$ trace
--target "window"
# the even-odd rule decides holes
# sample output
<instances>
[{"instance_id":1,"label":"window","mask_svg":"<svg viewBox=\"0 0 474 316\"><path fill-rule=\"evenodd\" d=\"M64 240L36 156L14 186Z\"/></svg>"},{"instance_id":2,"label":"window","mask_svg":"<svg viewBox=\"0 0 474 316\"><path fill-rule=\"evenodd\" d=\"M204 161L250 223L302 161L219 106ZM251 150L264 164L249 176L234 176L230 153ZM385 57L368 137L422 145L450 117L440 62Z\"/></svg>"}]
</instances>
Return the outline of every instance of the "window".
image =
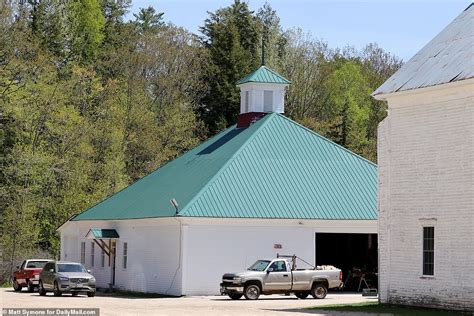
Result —
<instances>
[{"instance_id":1,"label":"window","mask_svg":"<svg viewBox=\"0 0 474 316\"><path fill-rule=\"evenodd\" d=\"M268 265L269 265L270 261L264 260L258 260L258 261L253 264L253 265L248 268L248 270L253 271L264 271Z\"/></svg>"},{"instance_id":2,"label":"window","mask_svg":"<svg viewBox=\"0 0 474 316\"><path fill-rule=\"evenodd\" d=\"M74 263L64 263L62 264L58 264L58 272L87 272L87 271L82 265Z\"/></svg>"},{"instance_id":3,"label":"window","mask_svg":"<svg viewBox=\"0 0 474 316\"><path fill-rule=\"evenodd\" d=\"M123 244L123 269L126 269L127 267L128 248L128 244L129 243L125 242Z\"/></svg>"},{"instance_id":4,"label":"window","mask_svg":"<svg viewBox=\"0 0 474 316\"><path fill-rule=\"evenodd\" d=\"M264 93L264 112L272 112L273 110L273 91L269 91L265 90Z\"/></svg>"},{"instance_id":5,"label":"window","mask_svg":"<svg viewBox=\"0 0 474 316\"><path fill-rule=\"evenodd\" d=\"M434 276L434 227L423 227L423 275L428 276Z\"/></svg>"},{"instance_id":6,"label":"window","mask_svg":"<svg viewBox=\"0 0 474 316\"><path fill-rule=\"evenodd\" d=\"M81 263L84 264L85 264L85 242L81 242Z\"/></svg>"},{"instance_id":7,"label":"window","mask_svg":"<svg viewBox=\"0 0 474 316\"><path fill-rule=\"evenodd\" d=\"M286 265L285 261L276 261L275 260L269 268L269 269L273 269L274 272L287 272Z\"/></svg>"},{"instance_id":8,"label":"window","mask_svg":"<svg viewBox=\"0 0 474 316\"><path fill-rule=\"evenodd\" d=\"M48 261L28 261L27 266L26 264L26 268L44 268L44 267L47 262Z\"/></svg>"},{"instance_id":9,"label":"window","mask_svg":"<svg viewBox=\"0 0 474 316\"><path fill-rule=\"evenodd\" d=\"M94 259L95 253L94 255L95 251L95 243L93 242L91 242L91 267L94 267L94 263L95 259L94 261L95 257Z\"/></svg>"},{"instance_id":10,"label":"window","mask_svg":"<svg viewBox=\"0 0 474 316\"><path fill-rule=\"evenodd\" d=\"M245 105L244 109L244 113L250 112L249 111L249 91L245 91L245 101L244 105Z\"/></svg>"},{"instance_id":11,"label":"window","mask_svg":"<svg viewBox=\"0 0 474 316\"><path fill-rule=\"evenodd\" d=\"M105 252L102 248L101 250L101 267L103 268L105 265Z\"/></svg>"},{"instance_id":12,"label":"window","mask_svg":"<svg viewBox=\"0 0 474 316\"><path fill-rule=\"evenodd\" d=\"M44 266L43 270L48 271L53 270L54 273L55 269L55 265L54 262L50 262L48 263Z\"/></svg>"}]
</instances>

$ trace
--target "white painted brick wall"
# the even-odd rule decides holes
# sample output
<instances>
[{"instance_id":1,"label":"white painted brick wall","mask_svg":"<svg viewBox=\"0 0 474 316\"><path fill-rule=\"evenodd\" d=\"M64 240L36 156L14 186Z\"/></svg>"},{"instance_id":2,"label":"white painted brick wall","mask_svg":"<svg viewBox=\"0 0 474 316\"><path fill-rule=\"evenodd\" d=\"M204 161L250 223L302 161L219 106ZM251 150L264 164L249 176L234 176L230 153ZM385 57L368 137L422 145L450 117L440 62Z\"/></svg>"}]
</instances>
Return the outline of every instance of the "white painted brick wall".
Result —
<instances>
[{"instance_id":1,"label":"white painted brick wall","mask_svg":"<svg viewBox=\"0 0 474 316\"><path fill-rule=\"evenodd\" d=\"M387 97L390 115L379 125L378 138L379 204L379 245L380 301L385 302L469 310L474 310L474 80L459 83L442 85L409 93L400 93ZM422 278L422 225L433 225L435 229L435 278Z\"/></svg>"}]
</instances>

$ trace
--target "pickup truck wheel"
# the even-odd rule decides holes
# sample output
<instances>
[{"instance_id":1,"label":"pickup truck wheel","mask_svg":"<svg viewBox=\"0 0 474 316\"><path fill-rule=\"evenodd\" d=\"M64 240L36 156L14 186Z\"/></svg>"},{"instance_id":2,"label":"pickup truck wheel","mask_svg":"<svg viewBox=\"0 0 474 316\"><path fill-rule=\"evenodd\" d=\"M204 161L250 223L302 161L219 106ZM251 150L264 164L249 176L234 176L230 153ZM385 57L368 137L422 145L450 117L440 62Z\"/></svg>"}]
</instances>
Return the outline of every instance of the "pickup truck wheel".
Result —
<instances>
[{"instance_id":1,"label":"pickup truck wheel","mask_svg":"<svg viewBox=\"0 0 474 316\"><path fill-rule=\"evenodd\" d=\"M308 297L309 293L310 292L297 292L299 293L295 293L295 296L300 299L306 299Z\"/></svg>"},{"instance_id":2,"label":"pickup truck wheel","mask_svg":"<svg viewBox=\"0 0 474 316\"><path fill-rule=\"evenodd\" d=\"M32 291L33 293L35 288L34 286L28 279L27 281L27 291L31 293Z\"/></svg>"},{"instance_id":3,"label":"pickup truck wheel","mask_svg":"<svg viewBox=\"0 0 474 316\"><path fill-rule=\"evenodd\" d=\"M62 294L62 293L59 288L58 284L55 280L54 284L54 288L53 292L54 296L61 296Z\"/></svg>"},{"instance_id":4,"label":"pickup truck wheel","mask_svg":"<svg viewBox=\"0 0 474 316\"><path fill-rule=\"evenodd\" d=\"M19 292L21 291L22 287L23 286L19 285L16 279L13 279L13 287L14 291Z\"/></svg>"},{"instance_id":5,"label":"pickup truck wheel","mask_svg":"<svg viewBox=\"0 0 474 316\"><path fill-rule=\"evenodd\" d=\"M244 295L247 300L257 300L260 295L260 288L258 285L254 284L249 284L251 285L247 285L244 290Z\"/></svg>"},{"instance_id":6,"label":"pickup truck wheel","mask_svg":"<svg viewBox=\"0 0 474 316\"><path fill-rule=\"evenodd\" d=\"M42 281L39 281L39 289L38 291L40 296L45 296L46 294L46 290L44 289Z\"/></svg>"},{"instance_id":7,"label":"pickup truck wheel","mask_svg":"<svg viewBox=\"0 0 474 316\"><path fill-rule=\"evenodd\" d=\"M319 299L324 299L326 296L328 291L326 286L325 285L321 283L316 283L318 284L314 284L311 291L311 294L314 298Z\"/></svg>"},{"instance_id":8,"label":"pickup truck wheel","mask_svg":"<svg viewBox=\"0 0 474 316\"><path fill-rule=\"evenodd\" d=\"M231 293L233 294L228 294L229 297L233 300L239 300L243 295L244 294L235 293Z\"/></svg>"}]
</instances>

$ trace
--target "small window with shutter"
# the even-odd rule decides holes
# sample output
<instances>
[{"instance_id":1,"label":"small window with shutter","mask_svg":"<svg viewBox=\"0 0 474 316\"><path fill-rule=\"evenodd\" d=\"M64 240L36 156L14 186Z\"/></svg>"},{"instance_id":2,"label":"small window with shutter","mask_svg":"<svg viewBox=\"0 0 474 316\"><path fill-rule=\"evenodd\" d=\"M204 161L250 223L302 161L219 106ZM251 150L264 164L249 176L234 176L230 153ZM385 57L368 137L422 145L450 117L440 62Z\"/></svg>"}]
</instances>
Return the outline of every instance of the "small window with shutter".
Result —
<instances>
[{"instance_id":1,"label":"small window with shutter","mask_svg":"<svg viewBox=\"0 0 474 316\"><path fill-rule=\"evenodd\" d=\"M272 112L273 110L273 91L264 90L264 112Z\"/></svg>"},{"instance_id":2,"label":"small window with shutter","mask_svg":"<svg viewBox=\"0 0 474 316\"><path fill-rule=\"evenodd\" d=\"M81 264L85 264L85 259L86 255L85 253L86 249L85 251L86 246L85 242L81 242L81 246L80 257Z\"/></svg>"},{"instance_id":3,"label":"small window with shutter","mask_svg":"<svg viewBox=\"0 0 474 316\"><path fill-rule=\"evenodd\" d=\"M125 242L123 244L123 269L126 269L127 268L128 252L128 244L129 243Z\"/></svg>"},{"instance_id":4,"label":"small window with shutter","mask_svg":"<svg viewBox=\"0 0 474 316\"><path fill-rule=\"evenodd\" d=\"M95 243L93 242L91 242L91 254L90 252L91 258L91 267L94 267L95 261Z\"/></svg>"},{"instance_id":5,"label":"small window with shutter","mask_svg":"<svg viewBox=\"0 0 474 316\"><path fill-rule=\"evenodd\" d=\"M245 91L245 104L244 113L245 113L249 112L249 91Z\"/></svg>"}]
</instances>

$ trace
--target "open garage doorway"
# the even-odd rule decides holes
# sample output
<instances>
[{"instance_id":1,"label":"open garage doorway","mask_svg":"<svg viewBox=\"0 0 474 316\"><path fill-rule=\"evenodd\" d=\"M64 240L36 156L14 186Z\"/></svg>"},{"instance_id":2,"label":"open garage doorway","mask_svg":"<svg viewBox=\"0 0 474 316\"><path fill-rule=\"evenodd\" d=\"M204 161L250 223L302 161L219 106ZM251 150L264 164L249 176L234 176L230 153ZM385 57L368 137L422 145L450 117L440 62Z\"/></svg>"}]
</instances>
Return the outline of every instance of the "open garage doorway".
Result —
<instances>
[{"instance_id":1,"label":"open garage doorway","mask_svg":"<svg viewBox=\"0 0 474 316\"><path fill-rule=\"evenodd\" d=\"M377 234L338 233L316 233L315 238L315 243L316 265L332 265L341 269L343 273L344 291L361 291L365 288L377 288L377 275L378 269L377 248Z\"/></svg>"}]
</instances>

